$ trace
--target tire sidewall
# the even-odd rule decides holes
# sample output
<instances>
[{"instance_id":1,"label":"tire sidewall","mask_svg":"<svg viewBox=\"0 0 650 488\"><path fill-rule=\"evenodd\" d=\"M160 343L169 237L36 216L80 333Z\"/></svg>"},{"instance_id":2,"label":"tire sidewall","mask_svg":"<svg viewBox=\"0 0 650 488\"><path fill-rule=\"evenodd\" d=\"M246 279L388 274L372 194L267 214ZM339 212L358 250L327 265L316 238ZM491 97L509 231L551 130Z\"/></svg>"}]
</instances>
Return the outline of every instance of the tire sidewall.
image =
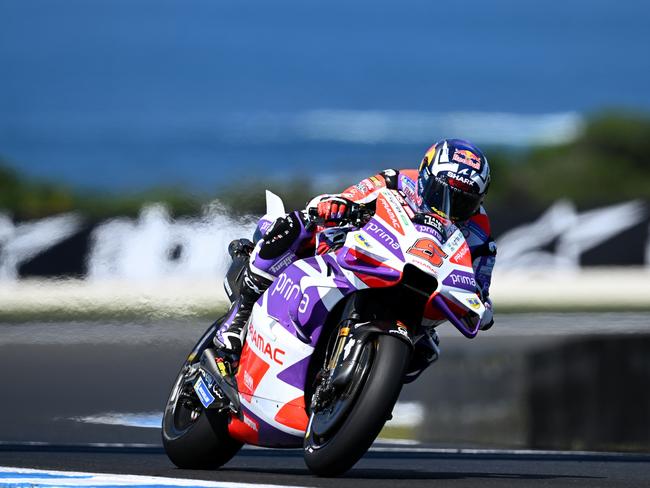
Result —
<instances>
[{"instance_id":1,"label":"tire sidewall","mask_svg":"<svg viewBox=\"0 0 650 488\"><path fill-rule=\"evenodd\" d=\"M199 418L185 429L181 430L176 428L173 410L174 404L178 402L178 390L185 374L185 368L190 362L186 360L180 370L173 385L165 407L162 424L162 436L163 446L170 460L178 467L192 469L213 469L221 466L231 459L241 448L242 444L234 440L229 436L227 428L229 417L227 413L219 413L212 410L203 409ZM219 320L205 332L193 349L194 356L199 356L199 349L206 346L206 337L214 333L220 322ZM176 393L176 397L172 400Z\"/></svg>"},{"instance_id":2,"label":"tire sidewall","mask_svg":"<svg viewBox=\"0 0 650 488\"><path fill-rule=\"evenodd\" d=\"M377 346L370 372L356 402L347 418L336 433L325 444L317 445L311 432L305 437L304 452L305 461L310 470L321 476L336 476L350 469L365 453L372 444L389 416L400 393L411 353L411 347L399 338L385 334L376 335Z\"/></svg>"}]
</instances>

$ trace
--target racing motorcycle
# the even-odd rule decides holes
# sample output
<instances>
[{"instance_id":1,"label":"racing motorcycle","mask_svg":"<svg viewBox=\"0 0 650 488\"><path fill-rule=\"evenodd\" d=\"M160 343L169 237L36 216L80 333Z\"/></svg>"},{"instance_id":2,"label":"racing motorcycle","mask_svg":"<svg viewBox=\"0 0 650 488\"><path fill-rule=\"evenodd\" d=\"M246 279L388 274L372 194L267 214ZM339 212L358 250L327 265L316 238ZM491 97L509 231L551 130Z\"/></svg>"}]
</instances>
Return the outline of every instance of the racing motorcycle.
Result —
<instances>
[{"instance_id":1,"label":"racing motorcycle","mask_svg":"<svg viewBox=\"0 0 650 488\"><path fill-rule=\"evenodd\" d=\"M234 377L226 374L213 343L224 319L216 320L197 343L180 370L165 408L162 429L164 449L172 462L181 468L216 468L228 462L244 444L274 448L303 448L306 466L319 476L336 476L350 469L367 451L390 416L403 384L412 381L440 355L435 327L447 320L467 338L476 337L485 308L477 292L469 248L460 230L445 216L445 211L423 214L414 213L399 190L382 189L372 209L362 205L354 206L345 224L318 232L317 239L328 239L329 251L295 260L274 281L256 303L249 318L243 350ZM238 298L247 252L232 252L233 260L224 283L231 302ZM281 199L267 191L267 213L258 224L256 239L276 218L285 215ZM253 249L253 242L242 240L237 248Z\"/></svg>"}]
</instances>

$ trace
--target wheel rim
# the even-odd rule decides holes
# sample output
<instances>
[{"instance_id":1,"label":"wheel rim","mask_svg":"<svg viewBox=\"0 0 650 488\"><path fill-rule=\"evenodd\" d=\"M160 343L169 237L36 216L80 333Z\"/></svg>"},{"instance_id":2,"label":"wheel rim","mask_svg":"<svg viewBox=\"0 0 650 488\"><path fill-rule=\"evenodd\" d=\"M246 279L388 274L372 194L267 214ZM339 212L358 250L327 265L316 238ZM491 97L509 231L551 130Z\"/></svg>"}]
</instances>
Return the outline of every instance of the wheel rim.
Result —
<instances>
[{"instance_id":1,"label":"wheel rim","mask_svg":"<svg viewBox=\"0 0 650 488\"><path fill-rule=\"evenodd\" d=\"M314 447L320 447L326 444L335 434L338 429L343 423L354 404L367 378L374 357L375 343L370 341L365 347L358 365L353 375L353 379L347 387L341 392L337 396L330 404L316 412L312 413L311 425L310 432Z\"/></svg>"},{"instance_id":2,"label":"wheel rim","mask_svg":"<svg viewBox=\"0 0 650 488\"><path fill-rule=\"evenodd\" d=\"M225 316L215 321L198 342L193 349L189 360L184 363L173 387L165 410L163 422L163 429L168 437L179 437L188 431L199 419L203 413L202 406L192 386L192 381L198 367L198 363L191 363L201 356L202 352L212 341L216 333L223 322ZM192 408L188 408L189 404L193 404Z\"/></svg>"},{"instance_id":3,"label":"wheel rim","mask_svg":"<svg viewBox=\"0 0 650 488\"><path fill-rule=\"evenodd\" d=\"M166 408L164 425L166 430L174 437L181 436L193 426L203 413L198 399L192 387L190 378L196 373L190 367L190 365L186 363L179 374L171 394Z\"/></svg>"}]
</instances>

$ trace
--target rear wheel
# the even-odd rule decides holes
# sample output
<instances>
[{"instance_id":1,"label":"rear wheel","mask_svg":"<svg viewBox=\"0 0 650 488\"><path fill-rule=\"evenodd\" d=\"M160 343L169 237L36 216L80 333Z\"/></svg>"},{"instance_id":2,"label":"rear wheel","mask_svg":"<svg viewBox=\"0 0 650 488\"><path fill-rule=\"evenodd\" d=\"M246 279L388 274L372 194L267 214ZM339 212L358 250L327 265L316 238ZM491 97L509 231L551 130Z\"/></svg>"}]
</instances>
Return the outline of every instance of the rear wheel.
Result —
<instances>
[{"instance_id":1,"label":"rear wheel","mask_svg":"<svg viewBox=\"0 0 650 488\"><path fill-rule=\"evenodd\" d=\"M218 321L201 339L177 376L163 415L162 434L163 445L168 456L173 463L180 468L193 469L207 469L218 468L230 460L243 445L230 437L227 430L229 413L220 413L214 410L205 410L193 389L193 381L197 376L198 364L202 351L211 344Z\"/></svg>"},{"instance_id":2,"label":"rear wheel","mask_svg":"<svg viewBox=\"0 0 650 488\"><path fill-rule=\"evenodd\" d=\"M353 378L345 390L325 405L311 413L310 426L304 442L304 450L305 462L310 470L319 476L337 476L348 470L363 456L377 436L390 415L401 390L404 375L409 363L411 348L401 339L388 335L380 334L366 344Z\"/></svg>"}]
</instances>

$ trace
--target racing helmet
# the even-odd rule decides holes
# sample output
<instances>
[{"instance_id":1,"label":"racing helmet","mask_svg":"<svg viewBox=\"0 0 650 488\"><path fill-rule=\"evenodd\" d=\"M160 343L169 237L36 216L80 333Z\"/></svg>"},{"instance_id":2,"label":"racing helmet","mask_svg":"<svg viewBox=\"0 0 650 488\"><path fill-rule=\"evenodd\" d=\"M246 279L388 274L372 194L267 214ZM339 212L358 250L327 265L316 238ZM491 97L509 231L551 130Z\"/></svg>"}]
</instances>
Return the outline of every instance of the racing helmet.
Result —
<instances>
[{"instance_id":1,"label":"racing helmet","mask_svg":"<svg viewBox=\"0 0 650 488\"><path fill-rule=\"evenodd\" d=\"M421 209L425 211L436 211L444 213L453 221L463 221L468 219L479 210L490 183L490 170L487 160L481 151L474 145L467 141L459 139L446 139L438 142L429 148L425 154L420 165L417 186L417 192Z\"/></svg>"}]
</instances>

